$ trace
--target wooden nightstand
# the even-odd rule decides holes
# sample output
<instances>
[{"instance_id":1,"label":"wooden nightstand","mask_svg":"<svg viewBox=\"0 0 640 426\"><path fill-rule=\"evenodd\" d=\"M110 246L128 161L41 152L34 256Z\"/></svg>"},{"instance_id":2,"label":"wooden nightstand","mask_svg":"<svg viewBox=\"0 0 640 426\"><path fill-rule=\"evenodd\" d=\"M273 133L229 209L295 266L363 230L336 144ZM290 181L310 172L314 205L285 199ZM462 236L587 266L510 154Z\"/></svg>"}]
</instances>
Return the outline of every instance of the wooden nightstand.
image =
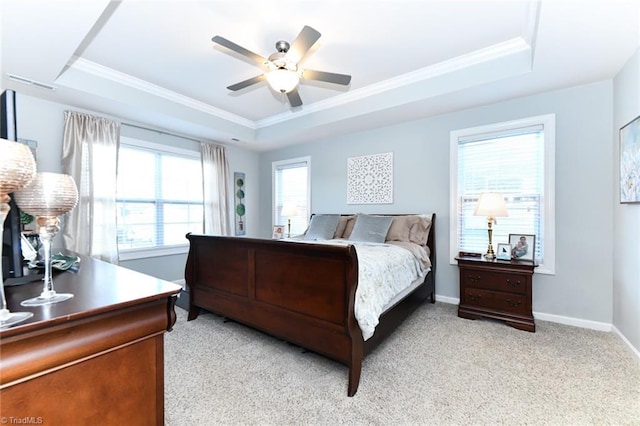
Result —
<instances>
[{"instance_id":1,"label":"wooden nightstand","mask_svg":"<svg viewBox=\"0 0 640 426\"><path fill-rule=\"evenodd\" d=\"M485 317L503 320L510 326L535 333L535 324L532 312L532 278L535 266L532 262L518 261L486 260L481 257L457 257L460 274L460 302L458 312L459 317L470 319Z\"/></svg>"}]
</instances>

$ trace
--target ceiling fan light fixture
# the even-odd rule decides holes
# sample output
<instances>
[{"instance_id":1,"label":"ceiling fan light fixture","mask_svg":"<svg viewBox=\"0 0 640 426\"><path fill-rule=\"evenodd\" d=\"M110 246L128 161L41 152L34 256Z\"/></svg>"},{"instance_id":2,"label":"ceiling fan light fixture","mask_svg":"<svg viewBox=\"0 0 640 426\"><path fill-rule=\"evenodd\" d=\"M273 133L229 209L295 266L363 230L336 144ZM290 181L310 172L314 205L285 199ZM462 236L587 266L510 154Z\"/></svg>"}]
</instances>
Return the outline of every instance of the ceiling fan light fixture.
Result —
<instances>
[{"instance_id":1,"label":"ceiling fan light fixture","mask_svg":"<svg viewBox=\"0 0 640 426\"><path fill-rule=\"evenodd\" d=\"M297 89L297 85L301 79L320 81L347 86L351 83L351 76L342 74L313 70L303 70L299 68L299 64L322 35L317 30L305 25L292 44L285 41L277 41L276 46L277 52L273 53L267 58L257 54L223 37L217 35L213 37L212 41L245 57L258 65L262 68L266 68L266 72L255 77L231 85L226 88L235 92L266 80L271 88L281 94L285 94L292 108L302 106L302 101Z\"/></svg>"},{"instance_id":2,"label":"ceiling fan light fixture","mask_svg":"<svg viewBox=\"0 0 640 426\"><path fill-rule=\"evenodd\" d=\"M285 68L277 68L266 75L267 81L272 88L276 91L280 93L288 93L294 89L295 89L299 81L299 76L297 72L289 70Z\"/></svg>"}]
</instances>

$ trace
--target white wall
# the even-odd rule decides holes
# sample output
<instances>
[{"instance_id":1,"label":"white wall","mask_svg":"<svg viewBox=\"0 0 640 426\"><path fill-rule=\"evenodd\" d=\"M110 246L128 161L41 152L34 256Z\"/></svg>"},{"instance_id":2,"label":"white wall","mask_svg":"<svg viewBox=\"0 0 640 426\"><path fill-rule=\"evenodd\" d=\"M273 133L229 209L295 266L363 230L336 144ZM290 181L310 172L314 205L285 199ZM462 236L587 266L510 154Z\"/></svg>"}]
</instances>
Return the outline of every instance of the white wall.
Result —
<instances>
[{"instance_id":1,"label":"white wall","mask_svg":"<svg viewBox=\"0 0 640 426\"><path fill-rule=\"evenodd\" d=\"M448 263L449 241L448 229L449 217L449 131L547 113L556 113L556 214L557 243L556 275L534 275L534 312L607 325L613 323L636 347L640 347L640 260L638 253L640 205L619 205L611 189L617 196L617 131L611 132L640 114L640 60L637 52L613 82L607 81L535 95L379 129L331 138L312 143L259 154L229 146L230 171L244 171L247 175L248 236L271 236L271 161L310 155L312 159L312 212L379 213L437 212L437 239L438 261L437 294L455 299L459 297L457 267ZM18 136L38 141L37 159L39 170L59 172L61 152L64 112L67 106L23 95L18 92ZM378 206L346 205L346 158L390 151L394 152L394 204ZM183 279L185 255L126 262L124 266L168 280Z\"/></svg>"},{"instance_id":2,"label":"white wall","mask_svg":"<svg viewBox=\"0 0 640 426\"><path fill-rule=\"evenodd\" d=\"M38 171L49 172L61 172L62 143L64 127L64 110L76 110L121 121L127 123L126 119L106 115L98 112L79 109L29 96L17 92L16 98L18 127L18 137L37 141L38 145L36 156ZM186 254L123 261L119 265L166 280L175 281L184 279L184 273ZM227 147L230 172L241 171L246 173L248 182L257 182L258 153L235 147ZM136 137L161 143L179 146L185 149L199 150L199 144L195 142L157 132L122 126L121 135ZM247 236L257 236L258 224L258 194L257 189L253 191L248 190L246 202L247 208ZM233 196L233 182L229 182L229 192ZM233 199L229 200L231 211L233 208ZM142 123L130 123L144 126Z\"/></svg>"},{"instance_id":3,"label":"white wall","mask_svg":"<svg viewBox=\"0 0 640 426\"><path fill-rule=\"evenodd\" d=\"M456 265L449 264L449 133L453 130L551 113L556 113L556 275L534 275L533 311L546 314L561 322L577 319L603 329L612 323L612 214L611 193L613 145L612 132L613 99L612 81L608 80L588 85L544 93L384 128L332 138L261 154L260 160L260 215L265 221L271 218L271 161L310 155L312 165L312 211L318 213L396 213L435 212L437 216L437 234L436 247L438 252L436 284L438 295L456 299L459 295L458 271ZM390 205L346 205L346 162L348 157L378 153L394 152L394 203ZM261 237L270 236L271 223L265 222L261 228Z\"/></svg>"},{"instance_id":4,"label":"white wall","mask_svg":"<svg viewBox=\"0 0 640 426\"><path fill-rule=\"evenodd\" d=\"M614 83L614 138L613 145L615 154L613 161L614 176L613 183L613 253L613 309L614 313L613 324L640 353L640 204L619 204L619 129L640 115L640 49L638 49L615 78Z\"/></svg>"}]
</instances>

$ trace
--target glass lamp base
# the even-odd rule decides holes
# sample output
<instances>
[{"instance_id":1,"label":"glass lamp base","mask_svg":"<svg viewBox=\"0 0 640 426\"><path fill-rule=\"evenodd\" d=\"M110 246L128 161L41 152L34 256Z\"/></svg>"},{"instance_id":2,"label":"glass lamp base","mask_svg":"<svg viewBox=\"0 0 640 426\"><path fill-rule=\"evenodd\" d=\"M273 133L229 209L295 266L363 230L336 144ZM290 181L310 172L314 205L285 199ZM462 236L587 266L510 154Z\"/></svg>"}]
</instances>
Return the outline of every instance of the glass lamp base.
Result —
<instances>
[{"instance_id":1,"label":"glass lamp base","mask_svg":"<svg viewBox=\"0 0 640 426\"><path fill-rule=\"evenodd\" d=\"M32 312L16 312L12 313L7 310L0 310L0 329L8 327L26 320L30 318L34 315Z\"/></svg>"},{"instance_id":2,"label":"glass lamp base","mask_svg":"<svg viewBox=\"0 0 640 426\"><path fill-rule=\"evenodd\" d=\"M57 303L68 300L75 295L68 293L57 293L54 291L50 292L43 292L40 296L22 301L20 306L39 306Z\"/></svg>"}]
</instances>

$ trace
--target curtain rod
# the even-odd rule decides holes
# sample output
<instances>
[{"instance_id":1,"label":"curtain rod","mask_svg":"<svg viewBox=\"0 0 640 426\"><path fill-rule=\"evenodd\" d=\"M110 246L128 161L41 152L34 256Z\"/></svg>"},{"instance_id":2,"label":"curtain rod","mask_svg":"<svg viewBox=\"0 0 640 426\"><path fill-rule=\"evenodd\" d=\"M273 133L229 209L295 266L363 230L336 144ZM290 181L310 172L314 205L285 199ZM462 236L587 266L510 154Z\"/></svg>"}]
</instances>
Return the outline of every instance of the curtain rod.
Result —
<instances>
[{"instance_id":1,"label":"curtain rod","mask_svg":"<svg viewBox=\"0 0 640 426\"><path fill-rule=\"evenodd\" d=\"M160 130L154 129L128 123L122 122L120 124L125 125L131 127L149 131L158 133L166 135L180 138L193 141L196 142L200 143L204 142L202 140L198 140L190 137L187 137L173 133L168 132Z\"/></svg>"}]
</instances>

